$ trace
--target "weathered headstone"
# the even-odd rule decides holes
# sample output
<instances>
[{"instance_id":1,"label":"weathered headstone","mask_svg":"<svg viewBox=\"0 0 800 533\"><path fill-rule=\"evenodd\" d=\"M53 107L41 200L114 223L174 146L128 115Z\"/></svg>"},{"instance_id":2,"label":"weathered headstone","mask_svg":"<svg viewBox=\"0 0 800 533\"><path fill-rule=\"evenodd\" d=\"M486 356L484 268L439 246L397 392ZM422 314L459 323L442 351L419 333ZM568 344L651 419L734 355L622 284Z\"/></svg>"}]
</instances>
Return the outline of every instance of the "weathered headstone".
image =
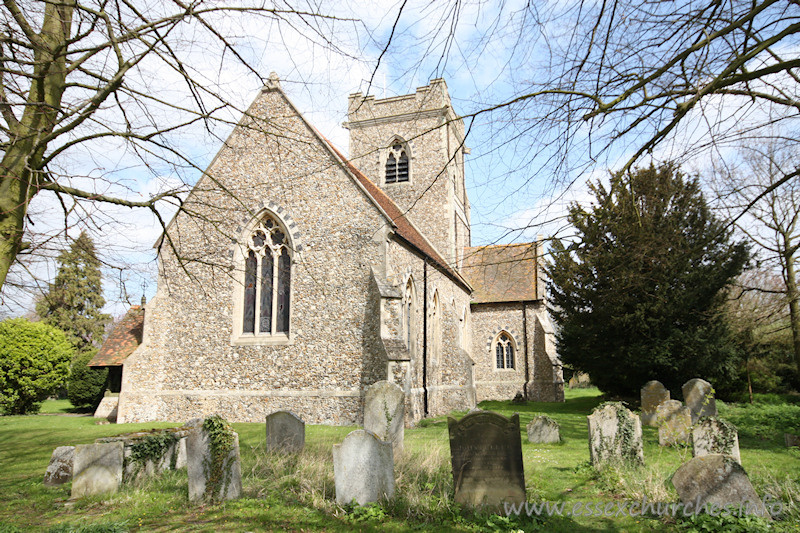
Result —
<instances>
[{"instance_id":1,"label":"weathered headstone","mask_svg":"<svg viewBox=\"0 0 800 533\"><path fill-rule=\"evenodd\" d=\"M533 418L526 427L527 431L528 441L532 443L556 443L560 442L560 429L558 423L551 418L545 415L540 415Z\"/></svg>"},{"instance_id":2,"label":"weathered headstone","mask_svg":"<svg viewBox=\"0 0 800 533\"><path fill-rule=\"evenodd\" d=\"M497 506L504 502L517 503L526 501L526 494L521 446L519 415L515 413L510 419L492 412L484 411L465 415L460 421L448 416L448 425L455 497L456 503L474 506L488 505Z\"/></svg>"},{"instance_id":3,"label":"weathered headstone","mask_svg":"<svg viewBox=\"0 0 800 533\"><path fill-rule=\"evenodd\" d=\"M717 416L717 412L714 394L714 390L711 384L706 381L699 378L695 378L686 382L682 387L682 392L686 406L691 409L692 423L696 423L699 418L704 416L713 417Z\"/></svg>"},{"instance_id":4,"label":"weathered headstone","mask_svg":"<svg viewBox=\"0 0 800 533\"><path fill-rule=\"evenodd\" d=\"M664 446L671 446L679 444L688 443L691 435L692 427L692 418L690 409L677 400L669 400L660 404L657 409L657 417L659 441L659 445Z\"/></svg>"},{"instance_id":5,"label":"weathered headstone","mask_svg":"<svg viewBox=\"0 0 800 533\"><path fill-rule=\"evenodd\" d=\"M206 500L217 501L239 498L241 492L241 471L238 436L223 419L215 416L206 420L201 428L191 431L186 441L188 485L190 501ZM209 424L209 420L215 421Z\"/></svg>"},{"instance_id":6,"label":"weathered headstone","mask_svg":"<svg viewBox=\"0 0 800 533\"><path fill-rule=\"evenodd\" d=\"M692 429L693 457L715 454L719 454L733 457L737 462L741 463L740 453L738 439L738 433L736 427L721 418L702 417Z\"/></svg>"},{"instance_id":7,"label":"weathered headstone","mask_svg":"<svg viewBox=\"0 0 800 533\"><path fill-rule=\"evenodd\" d=\"M48 486L56 486L67 482L72 479L75 446L59 446L53 452L49 464L46 470L43 483Z\"/></svg>"},{"instance_id":8,"label":"weathered headstone","mask_svg":"<svg viewBox=\"0 0 800 533\"><path fill-rule=\"evenodd\" d=\"M105 396L101 401L93 415L94 418L99 418L107 420L110 422L116 422L119 399L119 396Z\"/></svg>"},{"instance_id":9,"label":"weathered headstone","mask_svg":"<svg viewBox=\"0 0 800 533\"><path fill-rule=\"evenodd\" d=\"M394 459L392 445L368 430L357 430L348 434L342 443L333 445L333 459L336 500L338 504L343 505L356 501L360 505L378 501L391 499L394 495Z\"/></svg>"},{"instance_id":10,"label":"weathered headstone","mask_svg":"<svg viewBox=\"0 0 800 533\"><path fill-rule=\"evenodd\" d=\"M638 416L625 407L619 402L608 402L597 407L587 418L589 434L590 458L593 465L599 467L607 463L620 462L640 464L644 463L641 422Z\"/></svg>"},{"instance_id":11,"label":"weathered headstone","mask_svg":"<svg viewBox=\"0 0 800 533\"><path fill-rule=\"evenodd\" d=\"M665 388L663 384L655 380L646 383L641 389L641 424L653 427L658 427L656 410L661 403L670 400L670 394L669 390Z\"/></svg>"},{"instance_id":12,"label":"weathered headstone","mask_svg":"<svg viewBox=\"0 0 800 533\"><path fill-rule=\"evenodd\" d=\"M74 451L73 474L71 497L73 499L85 496L116 492L122 482L123 472L123 454L124 444L119 441L117 442L83 445L76 446Z\"/></svg>"},{"instance_id":13,"label":"weathered headstone","mask_svg":"<svg viewBox=\"0 0 800 533\"><path fill-rule=\"evenodd\" d=\"M403 450L405 414L405 396L403 390L396 384L386 381L379 381L367 388L365 396L364 419L364 429L373 432L381 439L392 443L395 455L399 454Z\"/></svg>"},{"instance_id":14,"label":"weathered headstone","mask_svg":"<svg viewBox=\"0 0 800 533\"><path fill-rule=\"evenodd\" d=\"M266 449L270 451L274 451L294 453L302 451L305 443L305 423L296 415L289 411L279 411L271 414L266 417Z\"/></svg>"},{"instance_id":15,"label":"weathered headstone","mask_svg":"<svg viewBox=\"0 0 800 533\"><path fill-rule=\"evenodd\" d=\"M673 474L671 481L684 505L684 513L704 511L714 515L714 508L717 514L728 506L738 516L740 508L742 513L753 514L767 518L770 517L763 503L753 488L746 473L740 464L729 456L716 454L695 457L683 465Z\"/></svg>"}]
</instances>

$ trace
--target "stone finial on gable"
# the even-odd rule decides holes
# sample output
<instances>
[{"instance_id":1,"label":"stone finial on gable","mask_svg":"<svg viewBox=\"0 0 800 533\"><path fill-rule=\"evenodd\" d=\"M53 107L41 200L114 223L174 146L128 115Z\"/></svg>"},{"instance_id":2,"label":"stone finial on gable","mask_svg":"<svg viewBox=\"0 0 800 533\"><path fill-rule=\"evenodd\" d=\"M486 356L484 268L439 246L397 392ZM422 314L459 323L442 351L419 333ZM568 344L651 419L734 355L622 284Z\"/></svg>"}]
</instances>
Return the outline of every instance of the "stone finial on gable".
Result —
<instances>
[{"instance_id":1,"label":"stone finial on gable","mask_svg":"<svg viewBox=\"0 0 800 533\"><path fill-rule=\"evenodd\" d=\"M280 81L279 77L276 72L272 71L269 76L264 86L264 89L269 90L276 89L280 89L281 87Z\"/></svg>"}]
</instances>

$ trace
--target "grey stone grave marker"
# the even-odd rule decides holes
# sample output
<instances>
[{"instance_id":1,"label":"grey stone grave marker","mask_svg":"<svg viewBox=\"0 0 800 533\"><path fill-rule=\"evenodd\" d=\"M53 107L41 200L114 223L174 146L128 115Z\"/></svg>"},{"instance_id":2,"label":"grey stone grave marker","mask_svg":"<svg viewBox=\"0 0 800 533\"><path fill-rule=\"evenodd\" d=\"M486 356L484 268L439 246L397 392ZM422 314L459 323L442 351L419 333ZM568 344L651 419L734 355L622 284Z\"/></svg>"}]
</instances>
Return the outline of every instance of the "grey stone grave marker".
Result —
<instances>
[{"instance_id":1,"label":"grey stone grave marker","mask_svg":"<svg viewBox=\"0 0 800 533\"><path fill-rule=\"evenodd\" d=\"M684 505L684 512L698 512L698 507L714 515L713 505L718 515L728 505L737 516L741 508L742 514L752 514L767 518L771 518L764 504L753 488L745 471L739 463L729 456L714 454L695 457L684 464L673 474L671 481ZM687 509L688 504L693 507Z\"/></svg>"},{"instance_id":2,"label":"grey stone grave marker","mask_svg":"<svg viewBox=\"0 0 800 533\"><path fill-rule=\"evenodd\" d=\"M373 432L381 439L392 443L395 455L399 454L403 449L405 414L405 396L402 389L396 384L386 381L379 381L367 388L365 396L364 421L364 429Z\"/></svg>"},{"instance_id":3,"label":"grey stone grave marker","mask_svg":"<svg viewBox=\"0 0 800 533\"><path fill-rule=\"evenodd\" d=\"M664 446L672 446L684 443L688 443L691 436L692 426L692 418L690 409L677 400L669 400L659 405L657 409L657 419L658 425L659 445Z\"/></svg>"},{"instance_id":4,"label":"grey stone grave marker","mask_svg":"<svg viewBox=\"0 0 800 533\"><path fill-rule=\"evenodd\" d=\"M338 504L345 505L355 501L360 505L378 501L391 499L394 495L394 459L392 445L368 430L357 430L348 434L342 443L333 445L333 459L336 500Z\"/></svg>"},{"instance_id":5,"label":"grey stone grave marker","mask_svg":"<svg viewBox=\"0 0 800 533\"><path fill-rule=\"evenodd\" d=\"M692 430L693 457L714 454L719 454L733 457L737 462L741 463L740 453L738 439L738 433L736 427L721 418L703 417L698 422Z\"/></svg>"},{"instance_id":6,"label":"grey stone grave marker","mask_svg":"<svg viewBox=\"0 0 800 533\"><path fill-rule=\"evenodd\" d=\"M271 414L266 417L266 450L294 453L302 451L305 443L305 423L296 415L289 411L278 411Z\"/></svg>"},{"instance_id":7,"label":"grey stone grave marker","mask_svg":"<svg viewBox=\"0 0 800 533\"><path fill-rule=\"evenodd\" d=\"M620 462L644 464L641 423L639 417L619 402L609 402L599 406L587 417L589 434L590 457L592 465L599 467L610 462Z\"/></svg>"},{"instance_id":8,"label":"grey stone grave marker","mask_svg":"<svg viewBox=\"0 0 800 533\"><path fill-rule=\"evenodd\" d=\"M75 446L59 446L53 452L49 464L46 470L43 483L48 486L56 486L67 482L72 479Z\"/></svg>"},{"instance_id":9,"label":"grey stone grave marker","mask_svg":"<svg viewBox=\"0 0 800 533\"><path fill-rule=\"evenodd\" d=\"M665 388L663 384L655 380L646 383L641 389L641 424L653 427L658 427L656 410L661 403L670 400L670 394L669 390Z\"/></svg>"},{"instance_id":10,"label":"grey stone grave marker","mask_svg":"<svg viewBox=\"0 0 800 533\"><path fill-rule=\"evenodd\" d=\"M122 482L123 470L123 452L124 444L120 441L116 442L84 445L77 445L74 450L73 477L71 495L71 500L85 496L116 492Z\"/></svg>"},{"instance_id":11,"label":"grey stone grave marker","mask_svg":"<svg viewBox=\"0 0 800 533\"><path fill-rule=\"evenodd\" d=\"M699 418L704 416L713 417L717 417L717 411L715 402L714 391L712 385L706 381L699 378L695 378L686 382L682 387L682 392L686 406L691 409L692 423L696 423Z\"/></svg>"},{"instance_id":12,"label":"grey stone grave marker","mask_svg":"<svg viewBox=\"0 0 800 533\"><path fill-rule=\"evenodd\" d=\"M560 442L560 429L558 423L551 418L545 415L540 415L533 418L528 424L526 428L529 443L556 443Z\"/></svg>"},{"instance_id":13,"label":"grey stone grave marker","mask_svg":"<svg viewBox=\"0 0 800 533\"><path fill-rule=\"evenodd\" d=\"M231 434L232 444L229 451L225 457L213 457L211 436L207 430L202 427L190 431L186 441L188 486L190 501L206 500L217 501L235 499L240 496L242 488L238 434L232 431L225 420L219 419Z\"/></svg>"},{"instance_id":14,"label":"grey stone grave marker","mask_svg":"<svg viewBox=\"0 0 800 533\"><path fill-rule=\"evenodd\" d=\"M455 501L460 504L475 506L499 506L504 502L517 503L526 501L526 494L522 456L519 417L516 413L510 418L491 412L483 411L465 415L461 420L448 417L448 425L455 497Z\"/></svg>"}]
</instances>

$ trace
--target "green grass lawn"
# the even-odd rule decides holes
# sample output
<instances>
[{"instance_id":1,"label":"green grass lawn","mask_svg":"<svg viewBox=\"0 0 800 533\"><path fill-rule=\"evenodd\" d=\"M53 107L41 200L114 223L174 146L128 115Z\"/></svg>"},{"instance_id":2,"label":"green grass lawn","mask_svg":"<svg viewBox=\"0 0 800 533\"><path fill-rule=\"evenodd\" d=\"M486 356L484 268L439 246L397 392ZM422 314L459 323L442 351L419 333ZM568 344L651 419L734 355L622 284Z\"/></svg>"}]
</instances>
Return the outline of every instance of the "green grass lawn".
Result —
<instances>
[{"instance_id":1,"label":"green grass lawn","mask_svg":"<svg viewBox=\"0 0 800 533\"><path fill-rule=\"evenodd\" d=\"M716 531L800 531L796 508L771 527L760 521L710 521L647 517L555 517L540 519L513 519L461 509L453 503L446 417L432 418L405 432L405 453L395 462L396 496L392 502L364 508L343 508L335 504L331 445L342 440L354 427L307 426L306 451L296 456L283 456L264 452L264 424L233 424L240 437L244 493L242 499L216 506L188 504L186 472L173 472L138 486L125 486L116 495L68 502L70 484L57 488L44 487L41 480L53 449L59 445L91 443L98 438L137 430L175 425L166 423L96 425L93 417L40 416L0 417L0 533L11 531L285 531L396 531L419 530L454 531ZM654 428L644 428L645 467L637 469L607 469L599 474L589 464L586 415L602 401L596 389L569 390L564 404L485 402L480 407L507 415L520 413L528 501L566 502L568 508L578 501L614 503L639 500L676 501L677 497L667 480L678 466L692 456L690 448L660 448ZM800 451L785 448L776 427L800 421L800 405L720 406L720 414L739 426L742 461L760 494L768 493L785 500L800 498ZM539 412L558 420L563 442L549 445L527 443L524 426ZM53 412L69 412L68 407L47 401L42 410Z\"/></svg>"}]
</instances>

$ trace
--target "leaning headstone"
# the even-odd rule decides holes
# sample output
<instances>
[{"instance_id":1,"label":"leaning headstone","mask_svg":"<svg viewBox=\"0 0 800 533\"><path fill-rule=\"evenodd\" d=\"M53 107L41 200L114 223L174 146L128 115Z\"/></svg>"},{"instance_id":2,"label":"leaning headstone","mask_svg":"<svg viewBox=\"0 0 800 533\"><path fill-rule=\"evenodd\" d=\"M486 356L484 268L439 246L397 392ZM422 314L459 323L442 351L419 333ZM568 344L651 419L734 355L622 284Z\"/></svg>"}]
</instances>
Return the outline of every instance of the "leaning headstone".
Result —
<instances>
[{"instance_id":1,"label":"leaning headstone","mask_svg":"<svg viewBox=\"0 0 800 533\"><path fill-rule=\"evenodd\" d=\"M503 502L518 503L526 501L526 494L522 456L519 417L516 413L510 418L491 412L484 411L465 415L460 421L448 416L448 426L455 497L455 502L463 505L478 506L486 505L499 507Z\"/></svg>"},{"instance_id":2,"label":"leaning headstone","mask_svg":"<svg viewBox=\"0 0 800 533\"><path fill-rule=\"evenodd\" d=\"M693 457L715 454L727 455L733 457L737 462L741 463L740 453L738 439L738 433L736 427L721 418L702 417L692 429Z\"/></svg>"},{"instance_id":3,"label":"leaning headstone","mask_svg":"<svg viewBox=\"0 0 800 533\"><path fill-rule=\"evenodd\" d=\"M266 449L270 451L274 451L294 453L302 451L305 443L305 423L296 415L289 411L279 411L271 414L266 417Z\"/></svg>"},{"instance_id":4,"label":"leaning headstone","mask_svg":"<svg viewBox=\"0 0 800 533\"><path fill-rule=\"evenodd\" d=\"M653 427L658 427L656 410L661 403L670 400L670 394L669 390L665 388L663 384L655 380L646 383L641 389L641 424Z\"/></svg>"},{"instance_id":5,"label":"leaning headstone","mask_svg":"<svg viewBox=\"0 0 800 533\"><path fill-rule=\"evenodd\" d=\"M533 418L528 424L526 428L529 443L556 443L560 442L560 429L558 423L551 418L545 415L540 415Z\"/></svg>"},{"instance_id":6,"label":"leaning headstone","mask_svg":"<svg viewBox=\"0 0 800 533\"><path fill-rule=\"evenodd\" d=\"M691 436L692 426L692 418L690 409L677 400L668 400L659 405L657 409L657 416L659 443L660 446L671 446L688 443Z\"/></svg>"},{"instance_id":7,"label":"leaning headstone","mask_svg":"<svg viewBox=\"0 0 800 533\"><path fill-rule=\"evenodd\" d=\"M624 406L619 402L608 402L597 407L587 418L589 434L590 457L592 465L599 467L607 463L622 462L628 463L643 464L643 448L641 423L639 417Z\"/></svg>"},{"instance_id":8,"label":"leaning headstone","mask_svg":"<svg viewBox=\"0 0 800 533\"><path fill-rule=\"evenodd\" d=\"M699 378L695 378L686 382L682 387L682 392L686 406L691 409L692 423L696 423L699 418L704 416L713 417L717 416L717 412L714 394L714 390L711 384L706 381Z\"/></svg>"},{"instance_id":9,"label":"leaning headstone","mask_svg":"<svg viewBox=\"0 0 800 533\"><path fill-rule=\"evenodd\" d=\"M87 496L116 492L122 482L124 461L123 454L124 444L120 441L115 442L76 446L74 451L73 476L71 495L72 499Z\"/></svg>"},{"instance_id":10,"label":"leaning headstone","mask_svg":"<svg viewBox=\"0 0 800 533\"><path fill-rule=\"evenodd\" d=\"M105 396L101 401L93 415L94 418L99 418L107 420L110 422L116 422L119 399L119 396Z\"/></svg>"},{"instance_id":11,"label":"leaning headstone","mask_svg":"<svg viewBox=\"0 0 800 533\"><path fill-rule=\"evenodd\" d=\"M43 483L48 486L57 486L72 480L74 455L75 446L59 446L53 452L49 464L46 470Z\"/></svg>"},{"instance_id":12,"label":"leaning headstone","mask_svg":"<svg viewBox=\"0 0 800 533\"><path fill-rule=\"evenodd\" d=\"M403 390L396 384L386 381L379 381L369 387L366 391L364 413L364 429L373 432L381 439L392 443L395 455L399 454L403 450L405 413L405 396Z\"/></svg>"},{"instance_id":13,"label":"leaning headstone","mask_svg":"<svg viewBox=\"0 0 800 533\"><path fill-rule=\"evenodd\" d=\"M392 445L368 430L357 430L348 434L342 443L333 445L333 460L336 500L338 504L343 505L356 501L361 506L372 502L391 499L394 495L394 459Z\"/></svg>"},{"instance_id":14,"label":"leaning headstone","mask_svg":"<svg viewBox=\"0 0 800 533\"><path fill-rule=\"evenodd\" d=\"M671 481L684 505L684 513L704 511L715 516L725 509L732 510L731 514L752 514L767 518L771 518L763 503L753 488L745 471L739 463L729 456L715 454L696 457L684 464L673 474Z\"/></svg>"},{"instance_id":15,"label":"leaning headstone","mask_svg":"<svg viewBox=\"0 0 800 533\"><path fill-rule=\"evenodd\" d=\"M224 419L214 416L206 419L201 427L190 432L186 442L189 501L208 500L212 502L239 498L241 491L241 471L238 436Z\"/></svg>"}]
</instances>

